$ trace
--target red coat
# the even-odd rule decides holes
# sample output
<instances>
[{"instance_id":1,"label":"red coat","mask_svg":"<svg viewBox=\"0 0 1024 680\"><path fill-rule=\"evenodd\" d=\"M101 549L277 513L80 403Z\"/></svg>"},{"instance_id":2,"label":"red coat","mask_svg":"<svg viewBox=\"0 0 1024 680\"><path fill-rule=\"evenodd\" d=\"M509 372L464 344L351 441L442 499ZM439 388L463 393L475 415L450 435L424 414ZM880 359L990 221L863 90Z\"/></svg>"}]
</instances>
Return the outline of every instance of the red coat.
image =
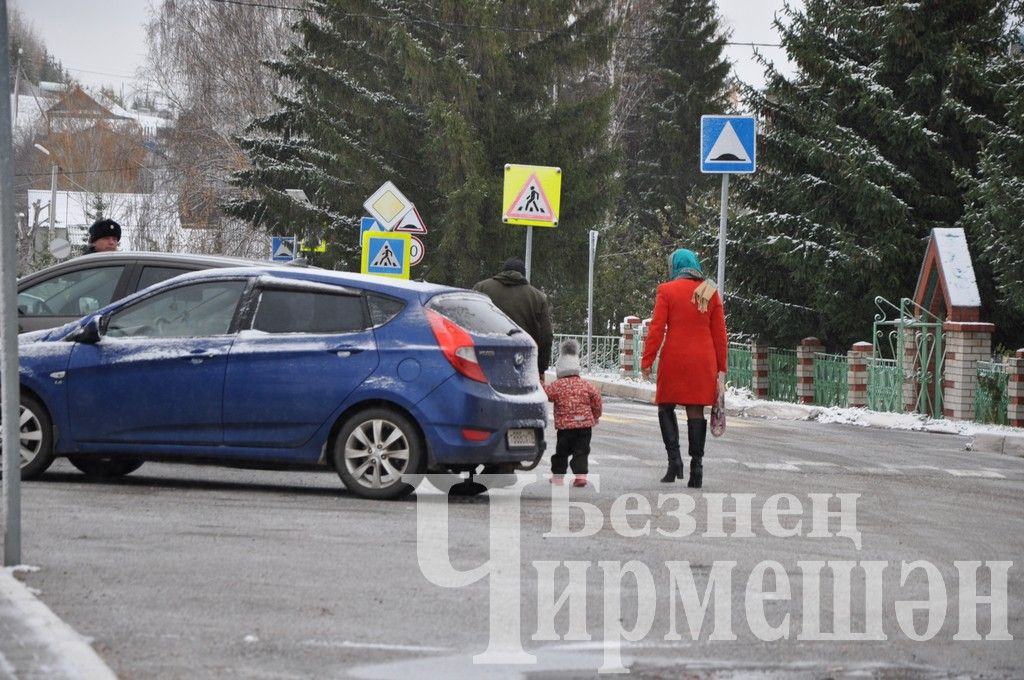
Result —
<instances>
[{"instance_id":1,"label":"red coat","mask_svg":"<svg viewBox=\"0 0 1024 680\"><path fill-rule=\"evenodd\" d=\"M571 375L556 380L552 383L543 385L549 400L554 402L554 417L556 430L587 428L594 427L602 414L602 400L599 391L590 383L577 375Z\"/></svg>"},{"instance_id":2,"label":"red coat","mask_svg":"<svg viewBox=\"0 0 1024 680\"><path fill-rule=\"evenodd\" d=\"M713 294L705 313L701 313L691 299L694 291L702 281L682 278L658 285L655 307L644 347L640 368L649 369L661 349L657 375L656 402L662 404L711 405L716 400L717 373L727 371L727 340L722 302L718 291Z\"/></svg>"}]
</instances>

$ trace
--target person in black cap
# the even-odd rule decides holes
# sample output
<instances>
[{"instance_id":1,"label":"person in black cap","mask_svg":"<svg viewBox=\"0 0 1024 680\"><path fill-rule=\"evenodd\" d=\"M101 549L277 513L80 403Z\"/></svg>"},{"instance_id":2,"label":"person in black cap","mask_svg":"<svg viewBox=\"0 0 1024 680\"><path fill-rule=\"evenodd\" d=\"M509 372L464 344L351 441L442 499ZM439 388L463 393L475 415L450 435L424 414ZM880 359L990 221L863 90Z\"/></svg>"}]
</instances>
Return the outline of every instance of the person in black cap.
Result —
<instances>
[{"instance_id":1,"label":"person in black cap","mask_svg":"<svg viewBox=\"0 0 1024 680\"><path fill-rule=\"evenodd\" d=\"M544 379L544 373L550 361L551 348L553 335L550 306L546 295L529 283L525 276L525 264L522 259L515 257L505 261L501 269L495 276L478 282L472 289L489 296L496 306L532 337L538 346L538 367L541 383Z\"/></svg>"},{"instance_id":2,"label":"person in black cap","mask_svg":"<svg viewBox=\"0 0 1024 680\"><path fill-rule=\"evenodd\" d=\"M121 238L121 226L115 221L111 219L101 219L94 222L89 229L88 234L88 244L85 250L85 254L116 251L119 246L119 242Z\"/></svg>"}]
</instances>

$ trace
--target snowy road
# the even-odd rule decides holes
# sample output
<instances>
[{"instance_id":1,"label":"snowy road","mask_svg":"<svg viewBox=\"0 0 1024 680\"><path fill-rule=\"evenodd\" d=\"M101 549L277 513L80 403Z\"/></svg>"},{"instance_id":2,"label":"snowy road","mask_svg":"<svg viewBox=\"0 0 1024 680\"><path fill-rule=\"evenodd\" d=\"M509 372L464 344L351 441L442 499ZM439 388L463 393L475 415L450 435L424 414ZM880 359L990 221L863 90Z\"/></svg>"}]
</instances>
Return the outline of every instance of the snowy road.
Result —
<instances>
[{"instance_id":1,"label":"snowy road","mask_svg":"<svg viewBox=\"0 0 1024 680\"><path fill-rule=\"evenodd\" d=\"M600 489L570 490L570 500L590 502L603 527L591 537L553 535L550 487L541 481L524 489L520 506L519 638L533 665L488 667L470 661L515 626L514 615L489 623L491 608L508 607L509 590L489 589L487 578L451 589L432 584L421 570L417 553L417 499L379 504L346 495L334 474L265 472L150 464L118 483L88 482L63 461L41 480L24 484L24 560L43 568L24 577L46 604L76 630L92 639L99 654L124 678L330 678L590 677L619 658L635 677L944 677L958 673L1010 678L1024 675L1024 459L963 451L964 437L810 423L732 419L722 440L709 440L703 494L657 482L664 466L654 407L610 399L595 434L592 467ZM1006 615L990 617L989 604L977 605L977 636L996 635L1003 620L1014 640L974 640L958 606L967 567L954 562L1014 562L1006 571ZM451 563L463 572L488 562L490 511L497 503L480 496L449 503ZM554 564L554 598L566 587L569 562L586 573L576 621L566 605L553 619L539 614L549 562ZM683 609L671 570L688 561L701 600L709 578L732 588L704 613ZM813 503L826 494L858 494L855 513L816 529ZM635 641L609 644L618 627L632 628L639 614L642 628ZM630 562L647 584L638 589L632 575L614 579L614 563ZM801 509L779 514L772 503L775 494L791 494ZM989 593L988 568L977 570L979 596ZM583 529L583 510L573 509L570 530ZM856 564L849 586L841 585L843 564ZM731 517L727 512L747 498L752 510ZM876 623L884 639L859 640ZM928 591L927 564L941 577ZM916 561L920 567L902 579L903 564ZM714 499L723 499L725 519L719 522ZM843 615L843 593L851 593L850 615ZM865 590L865 574L873 569L879 578ZM419 556L434 566L445 560L435 554ZM693 512L680 513L685 498L694 499Z\"/></svg>"}]
</instances>

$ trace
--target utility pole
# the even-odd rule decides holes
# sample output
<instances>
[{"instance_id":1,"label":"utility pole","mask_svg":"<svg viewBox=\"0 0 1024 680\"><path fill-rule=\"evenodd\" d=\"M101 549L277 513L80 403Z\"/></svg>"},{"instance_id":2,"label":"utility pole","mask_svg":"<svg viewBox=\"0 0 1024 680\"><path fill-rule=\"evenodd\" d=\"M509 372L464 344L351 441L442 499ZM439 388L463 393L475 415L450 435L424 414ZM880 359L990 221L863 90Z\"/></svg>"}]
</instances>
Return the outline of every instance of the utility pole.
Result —
<instances>
[{"instance_id":1,"label":"utility pole","mask_svg":"<svg viewBox=\"0 0 1024 680\"><path fill-rule=\"evenodd\" d=\"M0 416L3 478L2 485L5 516L3 565L13 566L21 563L21 533L19 407L20 403L18 361L16 289L17 255L17 235L14 223L13 174L10 97L0 96L0 351ZM0 0L0 92L10 93L10 81L7 0Z\"/></svg>"},{"instance_id":2,"label":"utility pole","mask_svg":"<svg viewBox=\"0 0 1024 680\"><path fill-rule=\"evenodd\" d=\"M56 224L56 203L58 166L54 155L45 147L36 142L35 148L39 150L51 158L51 197L49 213L49 226L51 238L55 234Z\"/></svg>"}]
</instances>

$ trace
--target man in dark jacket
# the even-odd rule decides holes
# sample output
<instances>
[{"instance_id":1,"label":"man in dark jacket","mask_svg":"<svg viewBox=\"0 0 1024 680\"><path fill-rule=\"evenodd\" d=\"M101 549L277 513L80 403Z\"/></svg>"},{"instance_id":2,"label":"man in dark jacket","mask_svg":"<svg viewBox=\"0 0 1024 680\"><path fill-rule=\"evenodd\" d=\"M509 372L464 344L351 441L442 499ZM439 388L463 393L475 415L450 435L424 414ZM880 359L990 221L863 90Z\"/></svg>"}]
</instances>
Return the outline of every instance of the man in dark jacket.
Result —
<instances>
[{"instance_id":1,"label":"man in dark jacket","mask_svg":"<svg viewBox=\"0 0 1024 680\"><path fill-rule=\"evenodd\" d=\"M115 221L111 219L102 219L94 222L91 226L88 232L88 245L85 249L84 254L100 252L108 252L117 251L121 237L121 226Z\"/></svg>"},{"instance_id":2,"label":"man in dark jacket","mask_svg":"<svg viewBox=\"0 0 1024 680\"><path fill-rule=\"evenodd\" d=\"M498 274L490 278L480 281L474 286L474 290L484 293L490 297L494 304L532 337L538 346L538 367L542 382L544 373L549 363L553 336L550 306L545 294L531 285L525 277L525 264L521 258L511 258L506 260Z\"/></svg>"}]
</instances>

